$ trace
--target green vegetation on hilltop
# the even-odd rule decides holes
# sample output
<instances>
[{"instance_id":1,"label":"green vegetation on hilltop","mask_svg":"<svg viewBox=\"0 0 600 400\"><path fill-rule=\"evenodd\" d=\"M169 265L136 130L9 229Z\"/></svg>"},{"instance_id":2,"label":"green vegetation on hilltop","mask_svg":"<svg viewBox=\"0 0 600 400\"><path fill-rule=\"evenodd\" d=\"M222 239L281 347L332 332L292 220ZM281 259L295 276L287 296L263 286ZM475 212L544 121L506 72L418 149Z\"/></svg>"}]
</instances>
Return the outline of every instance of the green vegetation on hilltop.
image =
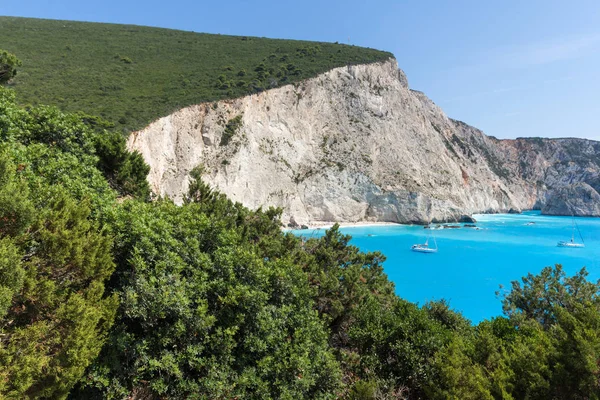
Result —
<instances>
[{"instance_id":1,"label":"green vegetation on hilltop","mask_svg":"<svg viewBox=\"0 0 600 400\"><path fill-rule=\"evenodd\" d=\"M156 119L188 105L241 96L305 79L339 66L374 62L393 57L390 53L364 48L340 44L207 34L138 26L6 17L0 17L1 48L18 56L24 62L12 84L21 104L53 104L65 111L80 111L99 116L113 123L121 130L139 129Z\"/></svg>"}]
</instances>

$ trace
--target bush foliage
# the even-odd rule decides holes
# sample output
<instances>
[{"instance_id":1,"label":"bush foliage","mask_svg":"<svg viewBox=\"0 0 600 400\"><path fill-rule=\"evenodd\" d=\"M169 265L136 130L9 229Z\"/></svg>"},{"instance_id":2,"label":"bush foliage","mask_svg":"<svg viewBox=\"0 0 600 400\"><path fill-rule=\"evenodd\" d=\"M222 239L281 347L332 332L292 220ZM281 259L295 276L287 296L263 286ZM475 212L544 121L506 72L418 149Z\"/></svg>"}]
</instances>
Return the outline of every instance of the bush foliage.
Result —
<instances>
[{"instance_id":1,"label":"bush foliage","mask_svg":"<svg viewBox=\"0 0 600 400\"><path fill-rule=\"evenodd\" d=\"M12 79L17 73L17 68L23 64L21 62L15 55L3 50L0 50L0 84L6 83Z\"/></svg>"}]
</instances>

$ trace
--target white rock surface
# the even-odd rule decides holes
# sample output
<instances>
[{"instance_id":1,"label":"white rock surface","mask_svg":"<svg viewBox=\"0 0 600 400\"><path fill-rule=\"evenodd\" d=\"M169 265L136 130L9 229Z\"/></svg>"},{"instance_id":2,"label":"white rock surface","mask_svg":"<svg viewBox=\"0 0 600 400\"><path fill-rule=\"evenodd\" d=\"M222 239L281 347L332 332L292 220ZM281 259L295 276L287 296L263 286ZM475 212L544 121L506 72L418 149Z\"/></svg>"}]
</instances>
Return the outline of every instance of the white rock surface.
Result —
<instances>
[{"instance_id":1,"label":"white rock surface","mask_svg":"<svg viewBox=\"0 0 600 400\"><path fill-rule=\"evenodd\" d=\"M422 223L431 220L446 220L477 212L493 212L541 207L550 188L583 180L598 190L598 165L593 162L600 152L597 142L565 138L577 152L586 147L589 157L582 161L564 152L561 142L544 139L499 141L464 123L450 119L424 94L409 89L404 73L398 70L395 59L387 62L338 68L296 85L290 85L238 99L190 106L156 121L143 130L133 133L128 140L128 149L140 151L151 169L148 179L155 193L180 201L187 192L189 171L200 164L206 170L203 179L233 199L251 208L274 206L283 207L285 224L292 217L299 223L378 221ZM242 124L227 145L221 142L227 123L237 116L241 116Z\"/></svg>"}]
</instances>

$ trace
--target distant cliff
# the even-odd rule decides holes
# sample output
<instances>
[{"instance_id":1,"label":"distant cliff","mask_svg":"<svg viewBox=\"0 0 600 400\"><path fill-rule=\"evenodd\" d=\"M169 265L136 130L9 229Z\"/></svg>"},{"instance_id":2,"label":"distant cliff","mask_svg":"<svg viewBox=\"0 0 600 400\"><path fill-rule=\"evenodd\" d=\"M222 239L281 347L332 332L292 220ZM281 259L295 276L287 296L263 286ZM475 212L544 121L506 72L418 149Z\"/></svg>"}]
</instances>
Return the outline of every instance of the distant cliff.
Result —
<instances>
[{"instance_id":1,"label":"distant cliff","mask_svg":"<svg viewBox=\"0 0 600 400\"><path fill-rule=\"evenodd\" d=\"M551 192L546 201L542 209L542 213L550 215L565 215L592 216L596 217L600 216L600 195L596 190L586 183L581 182L570 185L562 186Z\"/></svg>"},{"instance_id":2,"label":"distant cliff","mask_svg":"<svg viewBox=\"0 0 600 400\"><path fill-rule=\"evenodd\" d=\"M128 148L140 151L151 168L149 182L156 193L180 200L187 190L189 171L199 164L205 167L204 179L232 198L252 208L271 205L284 208L284 224L292 218L299 223L377 221L421 223L431 220L448 220L476 212L497 212L519 209L542 208L553 191L572 183L585 182L596 192L600 189L600 143L581 139L532 139L497 140L462 122L448 118L443 111L422 93L409 89L406 78L393 58L385 62L337 68L296 85L290 85L234 100L200 104L182 109L130 135Z\"/></svg>"}]
</instances>

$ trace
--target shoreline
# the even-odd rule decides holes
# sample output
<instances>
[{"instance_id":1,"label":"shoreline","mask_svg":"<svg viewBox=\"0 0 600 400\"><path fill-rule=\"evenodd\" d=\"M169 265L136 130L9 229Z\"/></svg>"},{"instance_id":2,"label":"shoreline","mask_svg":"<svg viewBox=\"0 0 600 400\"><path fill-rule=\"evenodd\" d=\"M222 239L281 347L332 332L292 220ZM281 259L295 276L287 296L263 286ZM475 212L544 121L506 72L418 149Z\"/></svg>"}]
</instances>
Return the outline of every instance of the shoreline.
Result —
<instances>
[{"instance_id":1,"label":"shoreline","mask_svg":"<svg viewBox=\"0 0 600 400\"><path fill-rule=\"evenodd\" d=\"M313 221L306 224L301 224L309 227L305 229L298 228L282 227L282 231L307 231L325 229L329 229L337 223L342 228L386 226L412 226L416 225L421 226L427 226L423 224L390 222L374 221L343 222L319 221ZM505 215L509 216L524 215L523 213L518 214L512 213L505 212L501 213L475 213L471 215L484 218L488 216L496 216ZM463 224L466 222L450 221L445 222L440 222L439 225L456 224ZM545 215L541 214L538 216L550 216L554 217L557 215ZM524 212L531 211L539 211L537 210L523 210ZM434 223L435 225L439 223Z\"/></svg>"},{"instance_id":2,"label":"shoreline","mask_svg":"<svg viewBox=\"0 0 600 400\"><path fill-rule=\"evenodd\" d=\"M372 226L386 226L407 225L393 222L363 221L359 222L337 222L340 228L365 227ZM285 227L281 229L285 231L304 231L324 229L330 229L337 223L335 222L312 222L305 225L309 227L306 229Z\"/></svg>"},{"instance_id":3,"label":"shoreline","mask_svg":"<svg viewBox=\"0 0 600 400\"><path fill-rule=\"evenodd\" d=\"M374 226L384 226L403 225L407 225L393 222L380 222L364 221L362 222L351 222L337 223L341 228L363 227ZM308 225L309 229L329 229L335 225L336 223L325 222L323 223L315 223Z\"/></svg>"}]
</instances>

